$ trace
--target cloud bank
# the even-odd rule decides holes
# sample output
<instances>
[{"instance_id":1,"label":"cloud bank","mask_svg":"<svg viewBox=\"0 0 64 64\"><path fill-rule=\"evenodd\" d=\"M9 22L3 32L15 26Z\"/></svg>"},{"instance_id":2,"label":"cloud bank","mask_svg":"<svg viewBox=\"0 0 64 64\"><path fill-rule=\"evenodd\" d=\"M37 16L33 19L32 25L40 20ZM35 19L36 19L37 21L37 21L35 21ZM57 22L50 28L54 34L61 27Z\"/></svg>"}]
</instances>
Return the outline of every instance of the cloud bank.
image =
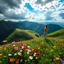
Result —
<instances>
[{"instance_id":1,"label":"cloud bank","mask_svg":"<svg viewBox=\"0 0 64 64\"><path fill-rule=\"evenodd\" d=\"M64 19L64 1L60 0L0 0L0 20L4 20L2 19L7 20L7 19L16 20L22 20L35 21L46 21L50 20L57 21L63 21Z\"/></svg>"}]
</instances>

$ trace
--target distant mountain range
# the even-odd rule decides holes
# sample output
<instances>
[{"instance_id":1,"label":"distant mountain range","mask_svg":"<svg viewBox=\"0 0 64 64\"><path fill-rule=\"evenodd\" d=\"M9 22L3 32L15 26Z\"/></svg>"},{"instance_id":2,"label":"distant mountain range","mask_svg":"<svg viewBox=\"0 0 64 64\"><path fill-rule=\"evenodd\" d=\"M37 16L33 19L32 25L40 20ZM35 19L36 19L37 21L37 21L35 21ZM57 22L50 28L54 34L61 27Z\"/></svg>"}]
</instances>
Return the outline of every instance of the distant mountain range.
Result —
<instances>
[{"instance_id":1,"label":"distant mountain range","mask_svg":"<svg viewBox=\"0 0 64 64\"><path fill-rule=\"evenodd\" d=\"M17 22L7 21L7 22L3 20L1 20L0 23L0 42L10 35L13 31L17 28L25 30L31 30L36 32L40 34L41 35L43 35L44 31L44 24L40 23L42 24L34 22L23 21L25 22ZM48 24L48 30L49 28L48 33L49 33L53 32L57 30L63 29L64 28L56 24Z\"/></svg>"},{"instance_id":2,"label":"distant mountain range","mask_svg":"<svg viewBox=\"0 0 64 64\"><path fill-rule=\"evenodd\" d=\"M55 24L60 26L64 28L64 22L59 21L61 22L56 21L58 22L51 21L47 21L49 22L46 21L44 22L38 22L38 23L46 25L47 24Z\"/></svg>"}]
</instances>

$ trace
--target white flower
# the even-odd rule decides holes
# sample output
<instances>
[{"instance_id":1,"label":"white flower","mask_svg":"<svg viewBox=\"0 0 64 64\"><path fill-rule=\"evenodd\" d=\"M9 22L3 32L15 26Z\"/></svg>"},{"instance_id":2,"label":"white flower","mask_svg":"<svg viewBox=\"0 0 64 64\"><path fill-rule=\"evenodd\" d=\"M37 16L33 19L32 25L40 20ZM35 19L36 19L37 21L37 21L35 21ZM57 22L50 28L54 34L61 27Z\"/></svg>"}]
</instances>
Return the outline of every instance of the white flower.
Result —
<instances>
[{"instance_id":1,"label":"white flower","mask_svg":"<svg viewBox=\"0 0 64 64\"><path fill-rule=\"evenodd\" d=\"M24 46L22 46L22 49L24 49Z\"/></svg>"},{"instance_id":2,"label":"white flower","mask_svg":"<svg viewBox=\"0 0 64 64\"><path fill-rule=\"evenodd\" d=\"M29 48L30 48L30 46L26 46Z\"/></svg>"},{"instance_id":3,"label":"white flower","mask_svg":"<svg viewBox=\"0 0 64 64\"><path fill-rule=\"evenodd\" d=\"M14 56L17 56L17 53L14 53Z\"/></svg>"},{"instance_id":4,"label":"white flower","mask_svg":"<svg viewBox=\"0 0 64 64\"><path fill-rule=\"evenodd\" d=\"M32 60L33 58L33 56L29 56L29 59Z\"/></svg>"},{"instance_id":5,"label":"white flower","mask_svg":"<svg viewBox=\"0 0 64 64\"><path fill-rule=\"evenodd\" d=\"M12 46L15 47L15 45Z\"/></svg>"},{"instance_id":6,"label":"white flower","mask_svg":"<svg viewBox=\"0 0 64 64\"><path fill-rule=\"evenodd\" d=\"M21 55L21 52L18 52L18 55Z\"/></svg>"},{"instance_id":7,"label":"white flower","mask_svg":"<svg viewBox=\"0 0 64 64\"><path fill-rule=\"evenodd\" d=\"M29 50L28 48L28 52L31 52L30 48Z\"/></svg>"},{"instance_id":8,"label":"white flower","mask_svg":"<svg viewBox=\"0 0 64 64\"><path fill-rule=\"evenodd\" d=\"M22 52L22 50L19 51Z\"/></svg>"},{"instance_id":9,"label":"white flower","mask_svg":"<svg viewBox=\"0 0 64 64\"><path fill-rule=\"evenodd\" d=\"M36 53L34 53L34 56L36 56Z\"/></svg>"},{"instance_id":10,"label":"white flower","mask_svg":"<svg viewBox=\"0 0 64 64\"><path fill-rule=\"evenodd\" d=\"M27 54L30 54L28 51Z\"/></svg>"},{"instance_id":11,"label":"white flower","mask_svg":"<svg viewBox=\"0 0 64 64\"><path fill-rule=\"evenodd\" d=\"M15 43L15 41L11 42L14 43Z\"/></svg>"},{"instance_id":12,"label":"white flower","mask_svg":"<svg viewBox=\"0 0 64 64\"><path fill-rule=\"evenodd\" d=\"M22 62L24 60L22 59L19 61Z\"/></svg>"},{"instance_id":13,"label":"white flower","mask_svg":"<svg viewBox=\"0 0 64 64\"><path fill-rule=\"evenodd\" d=\"M12 56L12 54L8 54L8 56Z\"/></svg>"}]
</instances>

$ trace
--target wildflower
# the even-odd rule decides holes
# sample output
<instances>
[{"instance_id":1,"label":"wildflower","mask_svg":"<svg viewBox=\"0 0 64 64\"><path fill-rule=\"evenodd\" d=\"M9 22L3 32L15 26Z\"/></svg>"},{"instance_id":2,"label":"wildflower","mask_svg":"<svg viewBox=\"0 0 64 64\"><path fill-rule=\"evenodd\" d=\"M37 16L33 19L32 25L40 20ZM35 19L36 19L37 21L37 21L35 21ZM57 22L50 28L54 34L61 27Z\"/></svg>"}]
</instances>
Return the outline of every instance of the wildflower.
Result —
<instances>
[{"instance_id":1,"label":"wildflower","mask_svg":"<svg viewBox=\"0 0 64 64\"><path fill-rule=\"evenodd\" d=\"M17 55L22 56L22 53L20 52L17 53L19 54Z\"/></svg>"},{"instance_id":2,"label":"wildflower","mask_svg":"<svg viewBox=\"0 0 64 64\"><path fill-rule=\"evenodd\" d=\"M22 52L22 50L19 51Z\"/></svg>"},{"instance_id":3,"label":"wildflower","mask_svg":"<svg viewBox=\"0 0 64 64\"><path fill-rule=\"evenodd\" d=\"M16 59L16 64L20 63L19 62L19 59Z\"/></svg>"},{"instance_id":4,"label":"wildflower","mask_svg":"<svg viewBox=\"0 0 64 64\"><path fill-rule=\"evenodd\" d=\"M30 46L27 46L27 48L30 48Z\"/></svg>"},{"instance_id":5,"label":"wildflower","mask_svg":"<svg viewBox=\"0 0 64 64\"><path fill-rule=\"evenodd\" d=\"M32 60L33 58L33 56L29 56L29 59Z\"/></svg>"},{"instance_id":6,"label":"wildflower","mask_svg":"<svg viewBox=\"0 0 64 64\"><path fill-rule=\"evenodd\" d=\"M18 50L18 47L14 47L14 50Z\"/></svg>"},{"instance_id":7,"label":"wildflower","mask_svg":"<svg viewBox=\"0 0 64 64\"><path fill-rule=\"evenodd\" d=\"M14 62L16 60L14 58L10 58L10 62Z\"/></svg>"},{"instance_id":8,"label":"wildflower","mask_svg":"<svg viewBox=\"0 0 64 64\"><path fill-rule=\"evenodd\" d=\"M16 41L11 42L14 44L15 42Z\"/></svg>"},{"instance_id":9,"label":"wildflower","mask_svg":"<svg viewBox=\"0 0 64 64\"><path fill-rule=\"evenodd\" d=\"M4 47L4 50L6 50L6 47Z\"/></svg>"},{"instance_id":10,"label":"wildflower","mask_svg":"<svg viewBox=\"0 0 64 64\"><path fill-rule=\"evenodd\" d=\"M60 59L61 63L64 64L64 60Z\"/></svg>"},{"instance_id":11,"label":"wildflower","mask_svg":"<svg viewBox=\"0 0 64 64\"><path fill-rule=\"evenodd\" d=\"M12 46L15 47L15 45Z\"/></svg>"},{"instance_id":12,"label":"wildflower","mask_svg":"<svg viewBox=\"0 0 64 64\"><path fill-rule=\"evenodd\" d=\"M59 46L59 48L63 48L63 46Z\"/></svg>"},{"instance_id":13,"label":"wildflower","mask_svg":"<svg viewBox=\"0 0 64 64\"><path fill-rule=\"evenodd\" d=\"M53 46L54 50L56 47L57 46Z\"/></svg>"},{"instance_id":14,"label":"wildflower","mask_svg":"<svg viewBox=\"0 0 64 64\"><path fill-rule=\"evenodd\" d=\"M60 60L60 58L56 57L55 60Z\"/></svg>"},{"instance_id":15,"label":"wildflower","mask_svg":"<svg viewBox=\"0 0 64 64\"><path fill-rule=\"evenodd\" d=\"M45 49L48 50L48 48Z\"/></svg>"},{"instance_id":16,"label":"wildflower","mask_svg":"<svg viewBox=\"0 0 64 64\"><path fill-rule=\"evenodd\" d=\"M27 54L30 54L30 52L27 52Z\"/></svg>"},{"instance_id":17,"label":"wildflower","mask_svg":"<svg viewBox=\"0 0 64 64\"><path fill-rule=\"evenodd\" d=\"M57 60L53 59L54 62Z\"/></svg>"},{"instance_id":18,"label":"wildflower","mask_svg":"<svg viewBox=\"0 0 64 64\"><path fill-rule=\"evenodd\" d=\"M5 60L7 56L3 56L3 57Z\"/></svg>"},{"instance_id":19,"label":"wildflower","mask_svg":"<svg viewBox=\"0 0 64 64\"><path fill-rule=\"evenodd\" d=\"M42 54L39 52L37 52L37 54Z\"/></svg>"},{"instance_id":20,"label":"wildflower","mask_svg":"<svg viewBox=\"0 0 64 64\"><path fill-rule=\"evenodd\" d=\"M22 49L24 49L24 46L22 46Z\"/></svg>"},{"instance_id":21,"label":"wildflower","mask_svg":"<svg viewBox=\"0 0 64 64\"><path fill-rule=\"evenodd\" d=\"M38 49L36 49L35 52L38 52Z\"/></svg>"},{"instance_id":22,"label":"wildflower","mask_svg":"<svg viewBox=\"0 0 64 64\"><path fill-rule=\"evenodd\" d=\"M22 62L24 60L22 59L19 61Z\"/></svg>"},{"instance_id":23,"label":"wildflower","mask_svg":"<svg viewBox=\"0 0 64 64\"><path fill-rule=\"evenodd\" d=\"M33 48L31 52L34 53L35 51Z\"/></svg>"},{"instance_id":24,"label":"wildflower","mask_svg":"<svg viewBox=\"0 0 64 64\"><path fill-rule=\"evenodd\" d=\"M3 54L0 54L0 58L2 55Z\"/></svg>"},{"instance_id":25,"label":"wildflower","mask_svg":"<svg viewBox=\"0 0 64 64\"><path fill-rule=\"evenodd\" d=\"M30 48L29 50L28 48L28 52L31 52Z\"/></svg>"},{"instance_id":26,"label":"wildflower","mask_svg":"<svg viewBox=\"0 0 64 64\"><path fill-rule=\"evenodd\" d=\"M36 53L34 53L34 56L36 56Z\"/></svg>"},{"instance_id":27,"label":"wildflower","mask_svg":"<svg viewBox=\"0 0 64 64\"><path fill-rule=\"evenodd\" d=\"M26 47L26 46L27 45L23 44L25 50Z\"/></svg>"},{"instance_id":28,"label":"wildflower","mask_svg":"<svg viewBox=\"0 0 64 64\"><path fill-rule=\"evenodd\" d=\"M39 56L37 56L36 59L39 59Z\"/></svg>"},{"instance_id":29,"label":"wildflower","mask_svg":"<svg viewBox=\"0 0 64 64\"><path fill-rule=\"evenodd\" d=\"M17 56L17 53L14 53L14 56Z\"/></svg>"},{"instance_id":30,"label":"wildflower","mask_svg":"<svg viewBox=\"0 0 64 64\"><path fill-rule=\"evenodd\" d=\"M6 43L7 41L8 40L3 40L3 43Z\"/></svg>"},{"instance_id":31,"label":"wildflower","mask_svg":"<svg viewBox=\"0 0 64 64\"><path fill-rule=\"evenodd\" d=\"M43 47L44 46L40 46L41 50Z\"/></svg>"},{"instance_id":32,"label":"wildflower","mask_svg":"<svg viewBox=\"0 0 64 64\"><path fill-rule=\"evenodd\" d=\"M21 46L23 43L24 42L20 42Z\"/></svg>"},{"instance_id":33,"label":"wildflower","mask_svg":"<svg viewBox=\"0 0 64 64\"><path fill-rule=\"evenodd\" d=\"M53 52L54 50L52 48L50 52Z\"/></svg>"},{"instance_id":34,"label":"wildflower","mask_svg":"<svg viewBox=\"0 0 64 64\"><path fill-rule=\"evenodd\" d=\"M12 56L12 54L8 54L8 56Z\"/></svg>"},{"instance_id":35,"label":"wildflower","mask_svg":"<svg viewBox=\"0 0 64 64\"><path fill-rule=\"evenodd\" d=\"M41 47L37 48L40 49L40 48Z\"/></svg>"}]
</instances>

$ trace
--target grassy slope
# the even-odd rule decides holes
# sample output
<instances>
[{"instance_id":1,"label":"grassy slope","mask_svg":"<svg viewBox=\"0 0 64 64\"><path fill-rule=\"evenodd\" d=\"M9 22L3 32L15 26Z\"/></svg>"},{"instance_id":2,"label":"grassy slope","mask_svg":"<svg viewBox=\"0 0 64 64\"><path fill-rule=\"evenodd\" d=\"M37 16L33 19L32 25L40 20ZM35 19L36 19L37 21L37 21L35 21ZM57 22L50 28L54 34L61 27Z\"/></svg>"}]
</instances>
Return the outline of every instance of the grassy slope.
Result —
<instances>
[{"instance_id":1,"label":"grassy slope","mask_svg":"<svg viewBox=\"0 0 64 64\"><path fill-rule=\"evenodd\" d=\"M39 37L39 38L36 38L31 40L23 41L23 43L25 43L27 46L31 46L32 48L34 48L34 49L39 49L42 52L42 55L40 56L41 58L39 62L40 64L62 64L59 61L55 61L54 63L53 59L57 57L60 57L61 59L64 59L64 40L61 38L58 39L58 38L47 37L47 39L44 39L43 36ZM17 42L13 44L8 45L7 48L10 48L11 49L11 47L13 45L15 44L17 46L21 45L19 43L22 41ZM43 46L43 48L42 49L40 49L40 46ZM60 30L62 32L63 30ZM2 52L1 50L0 52ZM9 50L8 52L10 52ZM57 32L56 32L57 33ZM18 43L18 44L17 43ZM11 45L11 46L10 45Z\"/></svg>"},{"instance_id":2,"label":"grassy slope","mask_svg":"<svg viewBox=\"0 0 64 64\"><path fill-rule=\"evenodd\" d=\"M28 46L30 46L35 49L39 49L42 53L42 55L40 55L41 58L39 62L41 64L60 64L60 62L58 61L54 62L53 59L57 57L61 57L59 58L64 59L64 51L63 53L64 49L64 40L63 39L59 39L55 38L56 39L50 38L44 39L41 35L41 37L35 39L24 41L22 42L24 43ZM14 46L12 45L15 45L20 47L20 44L19 43L23 41L20 41L13 44L7 45L5 47L10 49ZM41 46L44 48L40 49L40 47ZM9 49L8 52L9 53L10 53ZM62 46L62 48L59 47ZM1 50L0 52L2 52ZM17 43L18 43L18 44L17 45ZM4 53L4 50L3 51ZM47 56L46 57L46 55L47 55Z\"/></svg>"},{"instance_id":3,"label":"grassy slope","mask_svg":"<svg viewBox=\"0 0 64 64\"><path fill-rule=\"evenodd\" d=\"M6 38L8 41L13 41L16 40L14 41L18 40L16 41L21 40L27 40L39 37L39 34L30 30L24 30L16 29L13 33Z\"/></svg>"},{"instance_id":4,"label":"grassy slope","mask_svg":"<svg viewBox=\"0 0 64 64\"><path fill-rule=\"evenodd\" d=\"M53 37L64 38L64 29L60 30L59 30L55 32L53 32L47 35L50 37Z\"/></svg>"}]
</instances>

